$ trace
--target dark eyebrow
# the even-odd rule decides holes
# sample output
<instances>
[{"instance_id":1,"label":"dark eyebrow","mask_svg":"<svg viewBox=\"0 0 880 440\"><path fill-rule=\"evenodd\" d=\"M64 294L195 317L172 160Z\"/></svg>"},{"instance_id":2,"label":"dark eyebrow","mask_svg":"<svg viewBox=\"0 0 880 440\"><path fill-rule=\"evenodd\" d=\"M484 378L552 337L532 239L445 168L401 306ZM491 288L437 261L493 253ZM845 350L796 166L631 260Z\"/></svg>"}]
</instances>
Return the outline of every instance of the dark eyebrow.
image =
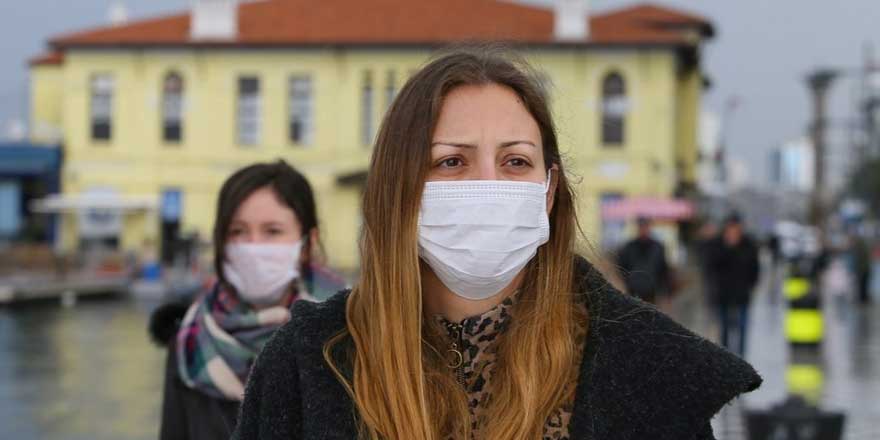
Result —
<instances>
[{"instance_id":1,"label":"dark eyebrow","mask_svg":"<svg viewBox=\"0 0 880 440\"><path fill-rule=\"evenodd\" d=\"M477 148L476 145L463 143L447 142L442 141L438 141L431 144L432 147L438 145L444 145L459 148L471 148L469 149ZM504 148L520 144L530 145L531 146L537 148L537 147L533 142L525 140L516 140L512 141L509 141L499 144L499 148Z\"/></svg>"},{"instance_id":2,"label":"dark eyebrow","mask_svg":"<svg viewBox=\"0 0 880 440\"><path fill-rule=\"evenodd\" d=\"M431 144L431 147L438 145L444 145L459 148L468 148L473 149L477 148L476 145L463 143L448 142L442 141L436 141Z\"/></svg>"},{"instance_id":3,"label":"dark eyebrow","mask_svg":"<svg viewBox=\"0 0 880 440\"><path fill-rule=\"evenodd\" d=\"M498 146L501 148L504 148L520 144L525 144L537 148L537 147L533 142L524 140L517 140L513 141L510 141L502 143Z\"/></svg>"}]
</instances>

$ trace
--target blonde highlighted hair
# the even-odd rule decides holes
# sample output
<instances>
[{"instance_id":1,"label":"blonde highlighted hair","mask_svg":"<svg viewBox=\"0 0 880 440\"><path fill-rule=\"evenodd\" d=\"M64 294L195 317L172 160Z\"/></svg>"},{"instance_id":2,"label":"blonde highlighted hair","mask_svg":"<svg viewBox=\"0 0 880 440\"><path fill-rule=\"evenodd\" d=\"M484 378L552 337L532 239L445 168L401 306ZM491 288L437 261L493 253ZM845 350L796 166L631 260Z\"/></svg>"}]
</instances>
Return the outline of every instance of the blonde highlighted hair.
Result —
<instances>
[{"instance_id":1,"label":"blonde highlighted hair","mask_svg":"<svg viewBox=\"0 0 880 440\"><path fill-rule=\"evenodd\" d=\"M429 169L431 137L445 96L458 86L498 84L514 91L540 127L545 164L558 166L558 178L550 220L550 238L529 264L513 312L513 323L500 340L498 359L489 388L492 394L480 431L487 438L501 440L540 439L546 421L552 412L573 398L580 350L575 341L576 329L585 325L586 317L574 303L573 284L574 243L577 224L572 194L560 157L555 130L544 91L526 63L504 51L487 47L453 50L434 59L411 78L402 89L383 121L372 158L363 201L364 222L361 243L362 273L346 304L347 329L325 345L324 356L354 400L363 439L439 440L450 437L470 439L469 413L464 389L456 381L444 355L444 336L426 319L422 304L417 222L423 186ZM339 357L337 347L350 340L350 353Z\"/></svg>"}]
</instances>

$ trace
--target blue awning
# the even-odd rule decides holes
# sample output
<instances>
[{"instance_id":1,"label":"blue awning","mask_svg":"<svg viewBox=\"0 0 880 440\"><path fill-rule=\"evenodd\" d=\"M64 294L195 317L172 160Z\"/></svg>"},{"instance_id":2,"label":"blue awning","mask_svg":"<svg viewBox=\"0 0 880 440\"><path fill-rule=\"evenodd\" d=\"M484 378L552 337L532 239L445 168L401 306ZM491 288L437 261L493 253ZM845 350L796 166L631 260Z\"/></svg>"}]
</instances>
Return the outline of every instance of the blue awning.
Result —
<instances>
[{"instance_id":1,"label":"blue awning","mask_svg":"<svg viewBox=\"0 0 880 440\"><path fill-rule=\"evenodd\" d=\"M18 142L16 143L0 143L0 176L36 176L58 174L61 166L61 149L57 146L46 145Z\"/></svg>"}]
</instances>

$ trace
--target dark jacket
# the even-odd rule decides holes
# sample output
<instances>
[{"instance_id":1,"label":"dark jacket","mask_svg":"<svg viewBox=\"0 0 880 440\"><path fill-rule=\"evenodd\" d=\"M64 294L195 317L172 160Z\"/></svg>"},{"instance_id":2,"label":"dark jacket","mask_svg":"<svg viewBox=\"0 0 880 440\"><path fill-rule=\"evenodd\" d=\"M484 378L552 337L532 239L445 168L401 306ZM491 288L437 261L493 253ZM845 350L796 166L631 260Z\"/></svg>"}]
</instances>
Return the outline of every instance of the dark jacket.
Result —
<instances>
[{"instance_id":1,"label":"dark jacket","mask_svg":"<svg viewBox=\"0 0 880 440\"><path fill-rule=\"evenodd\" d=\"M722 304L733 305L746 305L750 302L753 290L759 281L760 271L759 250L754 241L747 236L743 236L738 245L730 247L721 236L713 239L709 246L708 280L713 284L711 290L715 296L714 301Z\"/></svg>"},{"instance_id":2,"label":"dark jacket","mask_svg":"<svg viewBox=\"0 0 880 440\"><path fill-rule=\"evenodd\" d=\"M240 403L214 398L187 387L180 378L177 365L175 335L181 319L186 310L186 305L169 305L158 309L151 318L150 331L153 338L157 343L168 346L159 438L161 440L225 440L230 437L235 426Z\"/></svg>"},{"instance_id":3,"label":"dark jacket","mask_svg":"<svg viewBox=\"0 0 880 440\"><path fill-rule=\"evenodd\" d=\"M670 287L670 272L665 253L665 247L657 240L650 238L637 238L628 242L618 253L618 262L628 293L644 300L653 302L656 295L662 292L668 292Z\"/></svg>"},{"instance_id":4,"label":"dark jacket","mask_svg":"<svg viewBox=\"0 0 880 440\"><path fill-rule=\"evenodd\" d=\"M578 268L580 297L589 303L590 324L571 423L572 439L633 440L697 440L714 439L709 420L731 399L760 386L761 378L746 362L683 328L651 306L615 291L585 262ZM296 303L292 320L275 334L258 358L249 380L234 439L248 440L299 439L357 439L354 403L324 361L323 346L328 339L346 327L345 306L348 292L344 292L323 303Z\"/></svg>"}]
</instances>

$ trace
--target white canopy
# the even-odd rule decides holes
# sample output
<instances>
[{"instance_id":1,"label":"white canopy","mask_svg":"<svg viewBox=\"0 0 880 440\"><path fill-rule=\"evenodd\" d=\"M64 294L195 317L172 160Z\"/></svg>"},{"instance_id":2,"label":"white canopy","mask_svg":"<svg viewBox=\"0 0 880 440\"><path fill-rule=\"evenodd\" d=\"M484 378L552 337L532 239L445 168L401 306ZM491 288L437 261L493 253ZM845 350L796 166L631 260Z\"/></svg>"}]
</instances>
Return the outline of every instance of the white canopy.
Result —
<instances>
[{"instance_id":1,"label":"white canopy","mask_svg":"<svg viewBox=\"0 0 880 440\"><path fill-rule=\"evenodd\" d=\"M30 204L33 211L41 213L79 212L90 210L126 211L140 211L156 210L159 205L158 197L153 195L130 195L108 194L54 194L42 199L36 200Z\"/></svg>"}]
</instances>

